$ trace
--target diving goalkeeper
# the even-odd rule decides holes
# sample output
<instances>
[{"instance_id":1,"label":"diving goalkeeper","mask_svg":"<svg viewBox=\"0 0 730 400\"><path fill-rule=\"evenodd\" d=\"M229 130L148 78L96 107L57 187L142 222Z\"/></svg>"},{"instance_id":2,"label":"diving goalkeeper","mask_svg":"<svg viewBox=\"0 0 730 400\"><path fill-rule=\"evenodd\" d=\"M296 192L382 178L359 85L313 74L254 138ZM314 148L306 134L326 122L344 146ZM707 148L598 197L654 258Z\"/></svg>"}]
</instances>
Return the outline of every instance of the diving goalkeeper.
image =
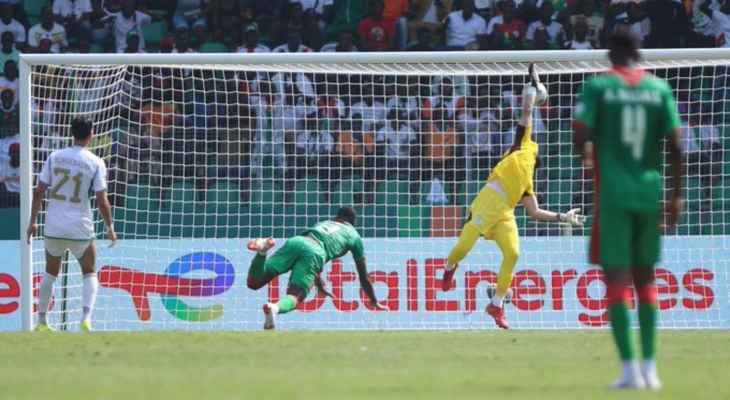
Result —
<instances>
[{"instance_id":1,"label":"diving goalkeeper","mask_svg":"<svg viewBox=\"0 0 730 400\"><path fill-rule=\"evenodd\" d=\"M529 69L531 82L525 86L522 96L522 113L516 132L513 145L494 168L488 178L486 183L470 206L470 213L456 244L450 252L442 282L443 290L448 291L454 287L453 277L458 264L468 253L480 237L495 241L503 256L498 276L496 291L486 309L487 313L493 317L497 326L504 329L510 328L505 316L503 304L512 280L512 273L519 256L519 243L518 230L514 214L515 208L521 201L531 218L540 221L566 222L574 226L582 226L584 219L579 209L572 209L565 213L550 212L540 208L533 190L533 171L539 165L538 146L531 138L532 124L532 112L538 95L546 96L544 87L540 82L532 64Z\"/></svg>"},{"instance_id":2,"label":"diving goalkeeper","mask_svg":"<svg viewBox=\"0 0 730 400\"><path fill-rule=\"evenodd\" d=\"M284 245L270 257L266 257L266 252L276 244L272 238L260 238L252 240L248 243L248 249L258 253L251 262L246 285L251 289L260 289L276 277L291 271L286 295L276 303L266 303L263 307L265 318L264 329L274 329L276 316L294 310L299 303L303 302L312 287L316 286L318 291L329 297L334 297L326 288L320 276L324 265L331 260L344 256L348 252L352 253L358 274L360 284L374 309L387 311L388 308L379 304L368 276L362 239L355 228L356 213L351 207L341 207L333 220L323 221L308 229L299 235L289 239Z\"/></svg>"}]
</instances>

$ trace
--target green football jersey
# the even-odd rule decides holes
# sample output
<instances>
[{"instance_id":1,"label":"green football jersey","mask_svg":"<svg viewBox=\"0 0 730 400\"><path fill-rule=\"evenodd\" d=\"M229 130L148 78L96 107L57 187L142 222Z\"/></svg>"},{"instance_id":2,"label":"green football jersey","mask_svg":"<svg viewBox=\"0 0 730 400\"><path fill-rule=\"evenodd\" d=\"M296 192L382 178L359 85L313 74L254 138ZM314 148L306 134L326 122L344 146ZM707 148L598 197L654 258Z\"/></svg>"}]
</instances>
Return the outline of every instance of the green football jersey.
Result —
<instances>
[{"instance_id":1,"label":"green football jersey","mask_svg":"<svg viewBox=\"0 0 730 400\"><path fill-rule=\"evenodd\" d=\"M591 78L585 83L577 104L575 119L594 131L594 151L597 166L596 187L596 200L599 204L628 210L643 211L657 210L662 196L661 157L662 139L681 124L670 86L664 81L650 74L644 75L638 83L633 86L615 72Z\"/></svg>"},{"instance_id":2,"label":"green football jersey","mask_svg":"<svg viewBox=\"0 0 730 400\"><path fill-rule=\"evenodd\" d=\"M340 222L331 220L321 222L303 232L302 235L310 235L319 240L324 248L326 255L326 262L338 258L344 255L349 251L351 251L354 259L357 260L364 258L364 249L362 240L356 229L348 223Z\"/></svg>"}]
</instances>

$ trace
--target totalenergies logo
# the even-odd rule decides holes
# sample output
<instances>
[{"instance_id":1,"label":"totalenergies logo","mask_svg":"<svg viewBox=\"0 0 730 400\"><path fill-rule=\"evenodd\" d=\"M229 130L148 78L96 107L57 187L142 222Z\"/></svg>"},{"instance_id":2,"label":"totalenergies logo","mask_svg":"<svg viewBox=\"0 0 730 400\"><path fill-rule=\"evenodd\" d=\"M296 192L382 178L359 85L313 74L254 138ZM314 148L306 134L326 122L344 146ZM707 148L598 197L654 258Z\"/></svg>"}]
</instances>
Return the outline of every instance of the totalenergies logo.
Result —
<instances>
[{"instance_id":1,"label":"totalenergies logo","mask_svg":"<svg viewBox=\"0 0 730 400\"><path fill-rule=\"evenodd\" d=\"M151 318L149 299L149 294L159 294L165 309L176 318L186 321L195 322L207 321L219 318L224 314L223 306L219 304L203 307L191 306L182 300L186 297L200 298L216 296L225 292L233 286L235 275L234 267L226 258L218 254L210 252L196 252L182 256L171 263L166 269L164 274L149 273L118 266L104 266L99 273L99 280L102 287L120 289L129 292L140 320L146 321ZM212 274L212 277L196 278L186 278L185 276L195 272L200 273Z\"/></svg>"}]
</instances>

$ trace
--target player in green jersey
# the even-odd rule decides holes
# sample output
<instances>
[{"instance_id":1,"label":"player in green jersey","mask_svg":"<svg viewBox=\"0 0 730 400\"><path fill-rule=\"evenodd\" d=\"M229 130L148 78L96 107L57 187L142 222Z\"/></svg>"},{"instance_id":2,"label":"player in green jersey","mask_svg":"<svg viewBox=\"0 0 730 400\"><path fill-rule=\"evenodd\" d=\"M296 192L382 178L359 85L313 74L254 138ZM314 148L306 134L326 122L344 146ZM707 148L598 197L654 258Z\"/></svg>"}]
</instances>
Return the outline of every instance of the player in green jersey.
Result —
<instances>
[{"instance_id":1,"label":"player in green jersey","mask_svg":"<svg viewBox=\"0 0 730 400\"><path fill-rule=\"evenodd\" d=\"M601 265L605 272L607 288L608 312L613 334L623 366L623 376L612 386L617 389L660 388L655 362L656 308L656 288L654 282L654 266L660 256L660 237L663 224L661 205L663 187L661 174L662 144L666 140L671 159L673 188L668 209L668 228L672 228L678 220L682 206L683 166L679 135L680 120L670 86L664 81L636 67L640 59L637 39L629 32L619 32L610 37L609 58L614 67L608 73L594 77L585 83L576 108L574 141L577 149L582 149L585 163L594 168L595 192L595 217L593 222L590 246L590 262ZM632 280L639 299L638 311L642 356L641 365L635 360L631 336L628 304Z\"/></svg>"},{"instance_id":2,"label":"player in green jersey","mask_svg":"<svg viewBox=\"0 0 730 400\"><path fill-rule=\"evenodd\" d=\"M251 240L247 249L258 252L251 263L246 286L254 290L260 289L276 277L291 271L286 295L276 303L268 303L263 306L265 317L264 329L274 329L276 315L290 312L305 299L313 286L326 296L334 297L326 288L320 276L324 265L330 261L351 252L357 269L360 285L370 301L370 305L377 310L389 310L384 306L379 304L368 276L362 239L355 228L356 213L352 208L344 207L339 209L334 219L321 222L290 239L270 257L266 257L267 251L275 245L273 238L262 238Z\"/></svg>"}]
</instances>

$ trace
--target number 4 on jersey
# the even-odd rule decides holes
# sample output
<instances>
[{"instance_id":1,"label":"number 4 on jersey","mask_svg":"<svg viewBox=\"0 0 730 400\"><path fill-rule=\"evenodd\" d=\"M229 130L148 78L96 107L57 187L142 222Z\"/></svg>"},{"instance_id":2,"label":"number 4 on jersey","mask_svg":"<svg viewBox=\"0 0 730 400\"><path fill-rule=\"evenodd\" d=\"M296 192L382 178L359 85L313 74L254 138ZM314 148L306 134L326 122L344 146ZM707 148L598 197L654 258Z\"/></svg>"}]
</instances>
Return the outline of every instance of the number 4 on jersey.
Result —
<instances>
[{"instance_id":1,"label":"number 4 on jersey","mask_svg":"<svg viewBox=\"0 0 730 400\"><path fill-rule=\"evenodd\" d=\"M625 105L622 111L622 126L621 139L623 143L630 147L633 158L638 161L642 159L646 134L646 112L644 107L640 105Z\"/></svg>"}]
</instances>

